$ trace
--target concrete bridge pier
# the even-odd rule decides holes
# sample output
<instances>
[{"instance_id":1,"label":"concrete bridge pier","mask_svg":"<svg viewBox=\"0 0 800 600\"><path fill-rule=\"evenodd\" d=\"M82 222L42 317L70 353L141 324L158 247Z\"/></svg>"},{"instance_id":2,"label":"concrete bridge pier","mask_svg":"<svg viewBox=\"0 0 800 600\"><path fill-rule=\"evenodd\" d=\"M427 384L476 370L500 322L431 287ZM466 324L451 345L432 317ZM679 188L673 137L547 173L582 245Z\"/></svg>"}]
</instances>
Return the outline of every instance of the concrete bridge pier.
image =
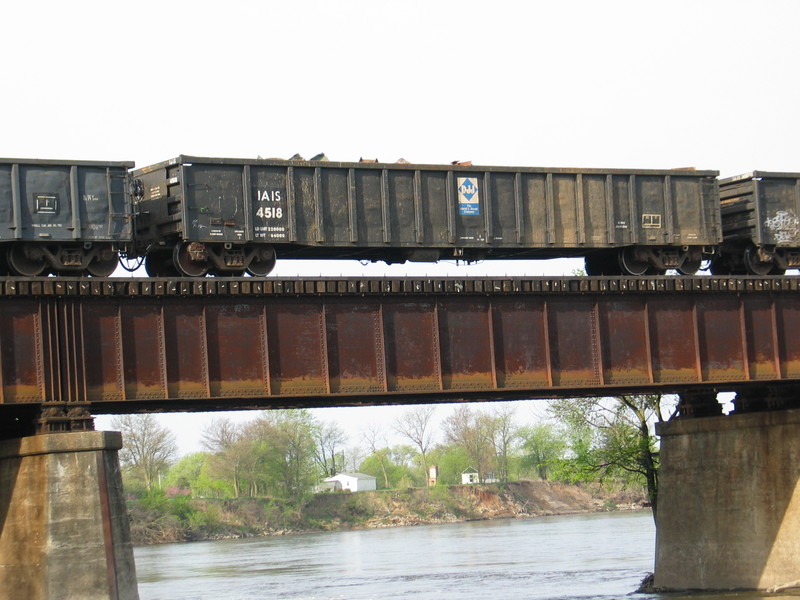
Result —
<instances>
[{"instance_id":1,"label":"concrete bridge pier","mask_svg":"<svg viewBox=\"0 0 800 600\"><path fill-rule=\"evenodd\" d=\"M773 411L674 420L661 426L661 458L654 586L663 590L688 590L765 589L800 583L800 461L800 410L777 410Z\"/></svg>"},{"instance_id":2,"label":"concrete bridge pier","mask_svg":"<svg viewBox=\"0 0 800 600\"><path fill-rule=\"evenodd\" d=\"M138 600L134 561L117 453L123 444L119 432L84 431L30 436L0 442L0 597L33 600Z\"/></svg>"}]
</instances>

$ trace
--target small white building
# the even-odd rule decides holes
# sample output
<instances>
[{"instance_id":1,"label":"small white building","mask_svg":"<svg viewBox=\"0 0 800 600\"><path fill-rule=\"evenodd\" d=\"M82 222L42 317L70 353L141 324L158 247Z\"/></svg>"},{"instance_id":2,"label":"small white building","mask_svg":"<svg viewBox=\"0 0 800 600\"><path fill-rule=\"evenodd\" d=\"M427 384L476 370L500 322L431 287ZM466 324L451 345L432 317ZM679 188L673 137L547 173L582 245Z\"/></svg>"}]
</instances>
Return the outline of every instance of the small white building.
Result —
<instances>
[{"instance_id":1,"label":"small white building","mask_svg":"<svg viewBox=\"0 0 800 600\"><path fill-rule=\"evenodd\" d=\"M356 472L352 473L340 473L325 480L326 483L332 484L334 490L337 491L347 490L352 492L377 490L377 481L375 477L367 474Z\"/></svg>"},{"instance_id":2,"label":"small white building","mask_svg":"<svg viewBox=\"0 0 800 600\"><path fill-rule=\"evenodd\" d=\"M478 471L471 467L461 473L462 484L475 484L480 483Z\"/></svg>"}]
</instances>

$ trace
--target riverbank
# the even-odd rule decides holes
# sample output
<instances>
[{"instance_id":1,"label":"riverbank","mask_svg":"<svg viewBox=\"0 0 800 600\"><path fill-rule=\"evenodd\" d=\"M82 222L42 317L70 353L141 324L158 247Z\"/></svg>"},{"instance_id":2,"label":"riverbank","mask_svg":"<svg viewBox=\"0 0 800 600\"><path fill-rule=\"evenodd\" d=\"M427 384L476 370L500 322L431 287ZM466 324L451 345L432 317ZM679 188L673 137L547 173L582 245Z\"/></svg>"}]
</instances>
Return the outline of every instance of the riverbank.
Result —
<instances>
[{"instance_id":1,"label":"riverbank","mask_svg":"<svg viewBox=\"0 0 800 600\"><path fill-rule=\"evenodd\" d=\"M441 486L429 488L350 493L324 493L311 496L299 506L274 499L263 498L241 499L193 499L183 496L169 498L160 493L132 500L128 504L133 544L137 545L236 538L346 529L379 528L506 518L525 518L548 515L642 509L647 505L643 492L611 488L597 484L574 485L545 481L524 481L500 484Z\"/></svg>"}]
</instances>

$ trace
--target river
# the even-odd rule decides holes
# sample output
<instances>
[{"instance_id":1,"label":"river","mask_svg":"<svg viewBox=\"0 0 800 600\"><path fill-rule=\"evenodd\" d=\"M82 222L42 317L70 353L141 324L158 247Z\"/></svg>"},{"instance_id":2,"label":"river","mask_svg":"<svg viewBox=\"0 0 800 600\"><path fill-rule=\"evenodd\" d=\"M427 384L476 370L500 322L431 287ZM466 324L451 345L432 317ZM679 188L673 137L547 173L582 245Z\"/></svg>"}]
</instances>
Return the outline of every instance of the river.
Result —
<instances>
[{"instance_id":1,"label":"river","mask_svg":"<svg viewBox=\"0 0 800 600\"><path fill-rule=\"evenodd\" d=\"M630 596L653 566L655 530L650 512L625 512L472 522L442 525L304 534L259 538L142 547L135 550L140 600L241 600L288 599L292 600L373 599L437 599L614 600ZM691 599L748 600L766 597L752 592L720 595L693 595ZM684 596L636 594L630 600L678 600ZM772 594L771 599L799 597Z\"/></svg>"}]
</instances>

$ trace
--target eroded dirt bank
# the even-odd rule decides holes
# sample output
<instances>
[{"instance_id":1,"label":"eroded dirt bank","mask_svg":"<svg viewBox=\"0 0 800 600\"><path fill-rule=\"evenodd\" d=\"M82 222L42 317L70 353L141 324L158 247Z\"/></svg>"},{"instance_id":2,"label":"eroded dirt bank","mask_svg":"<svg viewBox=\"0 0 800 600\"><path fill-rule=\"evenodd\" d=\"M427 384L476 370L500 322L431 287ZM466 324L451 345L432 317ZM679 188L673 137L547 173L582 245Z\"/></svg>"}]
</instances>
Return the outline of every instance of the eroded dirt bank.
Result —
<instances>
[{"instance_id":1,"label":"eroded dirt bank","mask_svg":"<svg viewBox=\"0 0 800 600\"><path fill-rule=\"evenodd\" d=\"M156 507L135 501L130 504L131 528L134 544L145 544L287 534L313 531L404 526L456 522L480 519L523 518L547 515L640 509L646 506L643 491L615 490L595 484L578 486L546 481L526 481L498 484L446 486L424 489L391 490L370 492L316 494L298 507L285 502L267 499L206 500L166 499Z\"/></svg>"}]
</instances>

